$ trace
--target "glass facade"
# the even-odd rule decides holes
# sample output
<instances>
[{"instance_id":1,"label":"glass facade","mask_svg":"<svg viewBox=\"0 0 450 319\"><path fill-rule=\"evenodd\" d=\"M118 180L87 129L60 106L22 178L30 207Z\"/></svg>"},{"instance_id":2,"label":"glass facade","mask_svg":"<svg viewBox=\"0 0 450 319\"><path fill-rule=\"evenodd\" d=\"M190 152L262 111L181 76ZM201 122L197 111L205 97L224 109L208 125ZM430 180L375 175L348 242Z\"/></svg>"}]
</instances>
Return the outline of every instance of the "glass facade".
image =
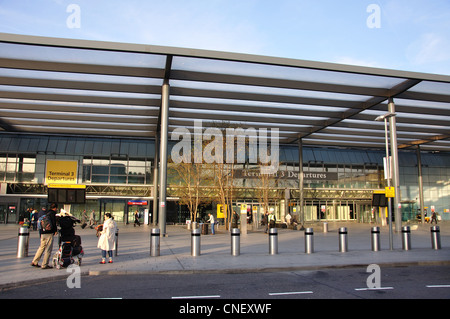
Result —
<instances>
[{"instance_id":1,"label":"glass facade","mask_svg":"<svg viewBox=\"0 0 450 319\"><path fill-rule=\"evenodd\" d=\"M127 156L122 156L121 158L112 156L100 158L92 156L87 157L83 157L82 172L82 184L135 184L140 185L153 183L151 171L152 163L151 159L134 159Z\"/></svg>"},{"instance_id":2,"label":"glass facade","mask_svg":"<svg viewBox=\"0 0 450 319\"><path fill-rule=\"evenodd\" d=\"M36 158L32 156L28 155L16 154L5 154L0 156L0 182L16 182L20 183L25 182L31 182L35 181Z\"/></svg>"},{"instance_id":3,"label":"glass facade","mask_svg":"<svg viewBox=\"0 0 450 319\"><path fill-rule=\"evenodd\" d=\"M130 222L135 210L152 212L154 155L154 140L91 138L13 135L2 135L0 139L0 180L1 184L0 205L0 222L17 222L24 218L24 212L29 206L37 209L47 204L45 181L45 166L48 159L78 161L78 183L87 185L87 200L85 205L72 205L71 211L80 218L84 209L89 214L93 209L99 218L105 212L112 212L118 222ZM324 220L356 220L362 222L372 221L375 217L371 203L373 191L384 189L383 151L309 147L303 147L304 190L303 194L305 221ZM299 210L298 157L298 147L280 145L280 165L278 173L268 181L270 206L276 213L278 220L283 220L286 206L294 216ZM430 213L432 205L444 219L450 219L450 155L445 153L432 153L422 152L422 165L425 205ZM403 216L404 220L415 220L419 203L418 173L416 152L399 151L400 190ZM235 165L233 204L237 207L243 203L260 208L263 189L260 178L253 173L258 166L246 163ZM185 185L173 166L169 163L168 178L168 222L183 223L189 217L186 206L180 203L181 193ZM217 181L217 167L205 165L202 169L201 187L205 189L199 217L210 211L215 212L218 201L213 189ZM145 199L144 205L137 205L132 199Z\"/></svg>"}]
</instances>

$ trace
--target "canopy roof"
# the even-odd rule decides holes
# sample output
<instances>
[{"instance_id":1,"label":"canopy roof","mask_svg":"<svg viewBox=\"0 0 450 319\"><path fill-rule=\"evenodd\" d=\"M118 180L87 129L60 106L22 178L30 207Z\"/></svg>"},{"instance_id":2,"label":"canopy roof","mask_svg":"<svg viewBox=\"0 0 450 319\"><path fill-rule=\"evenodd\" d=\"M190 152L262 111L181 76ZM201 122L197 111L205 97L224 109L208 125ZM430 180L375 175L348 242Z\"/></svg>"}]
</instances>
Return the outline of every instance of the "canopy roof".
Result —
<instances>
[{"instance_id":1,"label":"canopy roof","mask_svg":"<svg viewBox=\"0 0 450 319\"><path fill-rule=\"evenodd\" d=\"M377 116L387 113L389 97L395 101L398 144L400 149L420 144L423 151L450 151L450 76L400 71L233 53L145 45L27 36L0 33L0 131L19 133L154 138L159 124L162 84L166 79L170 85L169 120L169 133L177 127L193 128L194 120L202 119L204 128L223 121L244 127L279 129L280 144L296 143L300 137L304 145L367 148L385 148L384 123L374 121Z\"/></svg>"}]
</instances>

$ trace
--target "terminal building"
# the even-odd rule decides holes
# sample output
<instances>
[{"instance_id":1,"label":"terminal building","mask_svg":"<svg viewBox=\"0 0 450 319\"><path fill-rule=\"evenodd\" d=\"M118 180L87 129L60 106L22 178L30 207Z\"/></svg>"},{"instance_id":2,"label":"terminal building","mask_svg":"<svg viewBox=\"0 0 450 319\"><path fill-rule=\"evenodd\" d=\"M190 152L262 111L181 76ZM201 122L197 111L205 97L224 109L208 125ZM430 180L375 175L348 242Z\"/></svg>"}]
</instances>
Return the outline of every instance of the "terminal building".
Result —
<instances>
[{"instance_id":1,"label":"terminal building","mask_svg":"<svg viewBox=\"0 0 450 319\"><path fill-rule=\"evenodd\" d=\"M194 156L185 156L200 138L201 154L221 159L223 163L212 163L204 158L199 163L201 168L197 218L204 218L209 211L221 220L223 198L217 188L223 178L233 176L226 189L233 191L229 202L235 211L247 209L249 220L258 225L265 210L274 211L278 223L283 223L288 212L302 223L321 221L385 222L387 198L391 198L393 218L397 227L405 222L423 222L435 211L442 220L450 220L450 76L390 70L241 54L132 44L0 34L0 223L18 223L28 216L27 209L39 209L55 199L78 217L95 212L98 221L105 212L111 212L118 223L133 223L136 210L143 222L160 225L164 235L166 223L185 223L192 218L186 198L186 191L192 185L184 180L174 156L184 156L186 166L195 162ZM243 150L235 149L230 161L219 155L228 152L225 133L229 127L247 139ZM261 174L263 143L277 169L269 174ZM63 198L53 195L50 190L65 190ZM388 169L384 169L387 152L390 158ZM180 152L180 141L190 144ZM255 154L251 154L251 145L260 147Z\"/></svg>"}]
</instances>

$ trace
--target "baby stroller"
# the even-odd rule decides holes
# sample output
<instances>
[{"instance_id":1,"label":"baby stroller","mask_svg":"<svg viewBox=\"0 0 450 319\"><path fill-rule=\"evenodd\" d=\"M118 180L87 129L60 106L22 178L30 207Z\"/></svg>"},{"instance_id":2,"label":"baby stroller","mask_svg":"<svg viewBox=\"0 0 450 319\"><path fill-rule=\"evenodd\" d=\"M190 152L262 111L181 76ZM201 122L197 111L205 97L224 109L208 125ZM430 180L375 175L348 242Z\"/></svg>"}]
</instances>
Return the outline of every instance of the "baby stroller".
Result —
<instances>
[{"instance_id":1,"label":"baby stroller","mask_svg":"<svg viewBox=\"0 0 450 319\"><path fill-rule=\"evenodd\" d=\"M84 255L84 253L81 245L74 246L74 241L62 241L60 246L58 250L55 254L52 261L53 265L56 269L60 269L61 267L65 268L74 263L75 261L74 257L78 258L77 259L77 265L81 266L82 258ZM79 238L81 236L75 236Z\"/></svg>"},{"instance_id":2,"label":"baby stroller","mask_svg":"<svg viewBox=\"0 0 450 319\"><path fill-rule=\"evenodd\" d=\"M76 221L79 221L71 216L64 216L60 217L58 221L61 228L59 232L60 232L60 246L58 250L55 254L52 261L53 265L56 269L60 269L62 267L67 267L75 262L74 256L77 258L77 265L81 266L82 258L84 255L83 249L81 245L81 237L75 234L75 232L73 228Z\"/></svg>"}]
</instances>

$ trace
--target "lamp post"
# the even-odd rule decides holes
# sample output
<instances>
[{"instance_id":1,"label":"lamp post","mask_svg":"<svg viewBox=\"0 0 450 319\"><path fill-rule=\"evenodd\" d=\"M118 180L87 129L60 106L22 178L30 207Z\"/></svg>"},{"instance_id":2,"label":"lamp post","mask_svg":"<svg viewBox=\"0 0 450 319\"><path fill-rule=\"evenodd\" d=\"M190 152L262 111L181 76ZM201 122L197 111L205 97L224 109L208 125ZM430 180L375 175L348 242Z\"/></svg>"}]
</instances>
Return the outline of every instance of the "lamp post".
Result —
<instances>
[{"instance_id":1,"label":"lamp post","mask_svg":"<svg viewBox=\"0 0 450 319\"><path fill-rule=\"evenodd\" d=\"M379 116L374 120L377 121L384 121L385 129L385 135L386 157L386 174L387 186L390 187L390 173L391 175L390 169L389 152L388 139L387 120L388 118L396 116L396 113L389 112L385 114ZM389 233L389 238L390 250L393 250L393 241L392 218L392 209L391 198L387 196L388 202L388 211Z\"/></svg>"}]
</instances>

